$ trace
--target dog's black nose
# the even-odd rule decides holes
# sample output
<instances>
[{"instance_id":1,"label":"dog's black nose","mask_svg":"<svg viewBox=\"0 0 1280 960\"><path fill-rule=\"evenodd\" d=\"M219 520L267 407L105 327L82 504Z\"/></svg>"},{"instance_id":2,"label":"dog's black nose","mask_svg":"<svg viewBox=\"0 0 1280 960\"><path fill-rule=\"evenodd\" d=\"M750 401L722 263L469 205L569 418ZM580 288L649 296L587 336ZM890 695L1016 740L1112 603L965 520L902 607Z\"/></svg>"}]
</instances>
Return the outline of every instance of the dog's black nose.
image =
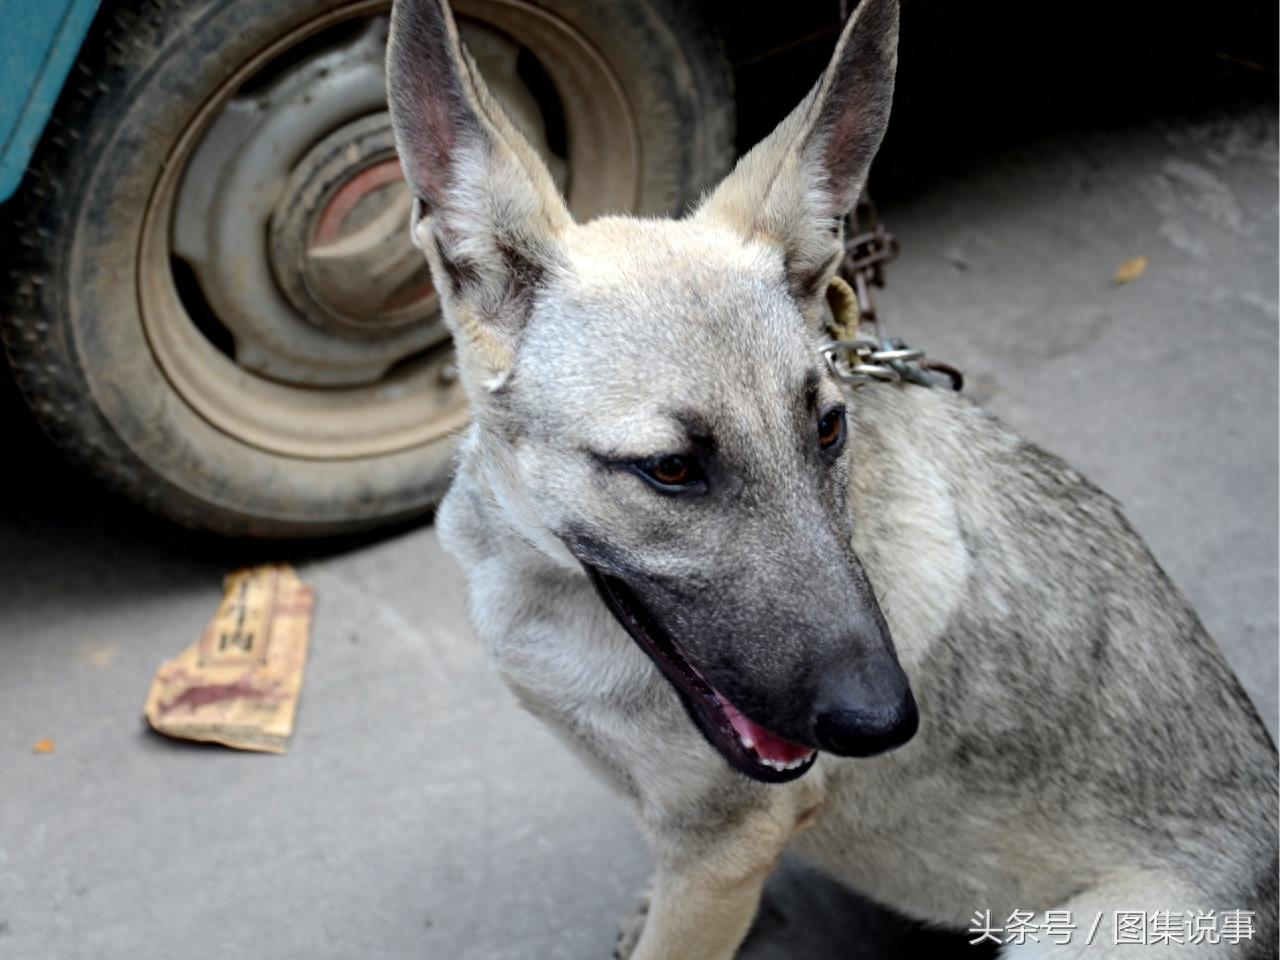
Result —
<instances>
[{"instance_id":1,"label":"dog's black nose","mask_svg":"<svg viewBox=\"0 0 1280 960\"><path fill-rule=\"evenodd\" d=\"M815 737L821 748L835 755L853 757L871 757L905 744L917 731L919 720L918 707L904 676L901 683L889 698L858 695L866 692L864 684L853 684L842 697L832 699L815 717Z\"/></svg>"}]
</instances>

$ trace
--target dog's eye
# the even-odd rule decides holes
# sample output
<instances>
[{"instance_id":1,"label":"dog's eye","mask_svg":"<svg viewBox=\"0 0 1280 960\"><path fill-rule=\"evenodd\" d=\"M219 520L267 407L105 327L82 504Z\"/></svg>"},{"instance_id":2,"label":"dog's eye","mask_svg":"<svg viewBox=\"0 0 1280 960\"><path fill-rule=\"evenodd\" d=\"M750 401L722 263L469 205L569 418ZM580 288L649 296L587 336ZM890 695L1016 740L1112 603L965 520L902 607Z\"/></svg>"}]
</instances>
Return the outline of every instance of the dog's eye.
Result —
<instances>
[{"instance_id":1,"label":"dog's eye","mask_svg":"<svg viewBox=\"0 0 1280 960\"><path fill-rule=\"evenodd\" d=\"M829 454L837 453L843 441L845 432L845 409L837 406L825 414L818 423L818 438L821 448Z\"/></svg>"},{"instance_id":2,"label":"dog's eye","mask_svg":"<svg viewBox=\"0 0 1280 960\"><path fill-rule=\"evenodd\" d=\"M651 475L662 484L669 485L680 485L685 483L691 474L690 466L683 457L675 456L669 456L661 459L650 468Z\"/></svg>"},{"instance_id":3,"label":"dog's eye","mask_svg":"<svg viewBox=\"0 0 1280 960\"><path fill-rule=\"evenodd\" d=\"M704 479L704 474L698 461L695 457L684 455L667 455L635 463L634 468L652 484L659 489L668 492L677 492L687 490L701 485Z\"/></svg>"}]
</instances>

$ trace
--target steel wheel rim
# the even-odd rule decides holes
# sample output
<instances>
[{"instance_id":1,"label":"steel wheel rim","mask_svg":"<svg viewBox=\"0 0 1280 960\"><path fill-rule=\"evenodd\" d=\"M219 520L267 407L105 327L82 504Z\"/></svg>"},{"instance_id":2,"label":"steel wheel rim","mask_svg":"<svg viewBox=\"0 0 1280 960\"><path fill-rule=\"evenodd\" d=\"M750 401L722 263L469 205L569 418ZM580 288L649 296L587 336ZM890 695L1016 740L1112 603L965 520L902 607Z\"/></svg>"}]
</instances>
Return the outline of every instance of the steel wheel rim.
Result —
<instances>
[{"instance_id":1,"label":"steel wheel rim","mask_svg":"<svg viewBox=\"0 0 1280 960\"><path fill-rule=\"evenodd\" d=\"M239 441L272 454L316 460L339 460L390 454L432 443L460 430L469 420L448 342L401 362L376 383L325 389L278 382L243 368L206 338L183 303L171 265L175 202L188 161L221 108L262 68L301 41L341 22L386 11L386 0L357 0L318 16L278 37L226 79L191 118L172 147L144 214L138 257L138 299L148 346L181 400L216 428ZM518 38L548 70L564 105L569 173L568 198L578 217L632 209L639 201L640 179L638 129L624 90L598 51L567 22L521 0L474 0L456 3L459 14Z\"/></svg>"}]
</instances>

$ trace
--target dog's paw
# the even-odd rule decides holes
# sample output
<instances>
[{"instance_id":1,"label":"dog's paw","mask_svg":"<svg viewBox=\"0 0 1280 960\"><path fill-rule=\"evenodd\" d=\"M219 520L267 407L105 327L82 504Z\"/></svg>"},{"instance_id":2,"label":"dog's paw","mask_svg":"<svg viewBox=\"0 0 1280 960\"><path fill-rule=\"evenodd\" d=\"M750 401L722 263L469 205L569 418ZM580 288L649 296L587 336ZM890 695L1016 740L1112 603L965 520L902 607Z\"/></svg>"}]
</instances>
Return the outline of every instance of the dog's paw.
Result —
<instances>
[{"instance_id":1,"label":"dog's paw","mask_svg":"<svg viewBox=\"0 0 1280 960\"><path fill-rule=\"evenodd\" d=\"M638 944L649 912L650 896L647 891L637 898L621 922L617 942L613 954L614 960L629 960Z\"/></svg>"}]
</instances>

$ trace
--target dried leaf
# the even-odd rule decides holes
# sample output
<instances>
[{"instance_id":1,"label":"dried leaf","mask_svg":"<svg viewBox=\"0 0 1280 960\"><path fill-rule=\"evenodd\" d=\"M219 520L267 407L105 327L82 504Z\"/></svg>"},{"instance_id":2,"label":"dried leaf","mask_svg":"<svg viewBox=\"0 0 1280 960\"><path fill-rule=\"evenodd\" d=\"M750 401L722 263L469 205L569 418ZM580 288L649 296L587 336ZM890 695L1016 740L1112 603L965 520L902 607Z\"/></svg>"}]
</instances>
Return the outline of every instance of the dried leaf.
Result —
<instances>
[{"instance_id":1,"label":"dried leaf","mask_svg":"<svg viewBox=\"0 0 1280 960\"><path fill-rule=\"evenodd\" d=\"M42 739L34 744L32 748L33 753L38 754L49 754L54 752L56 747L55 742L51 739Z\"/></svg>"},{"instance_id":2,"label":"dried leaf","mask_svg":"<svg viewBox=\"0 0 1280 960\"><path fill-rule=\"evenodd\" d=\"M1149 264L1149 258L1145 254L1125 261L1117 268L1112 281L1117 285L1126 284L1137 280L1144 274Z\"/></svg>"}]
</instances>

